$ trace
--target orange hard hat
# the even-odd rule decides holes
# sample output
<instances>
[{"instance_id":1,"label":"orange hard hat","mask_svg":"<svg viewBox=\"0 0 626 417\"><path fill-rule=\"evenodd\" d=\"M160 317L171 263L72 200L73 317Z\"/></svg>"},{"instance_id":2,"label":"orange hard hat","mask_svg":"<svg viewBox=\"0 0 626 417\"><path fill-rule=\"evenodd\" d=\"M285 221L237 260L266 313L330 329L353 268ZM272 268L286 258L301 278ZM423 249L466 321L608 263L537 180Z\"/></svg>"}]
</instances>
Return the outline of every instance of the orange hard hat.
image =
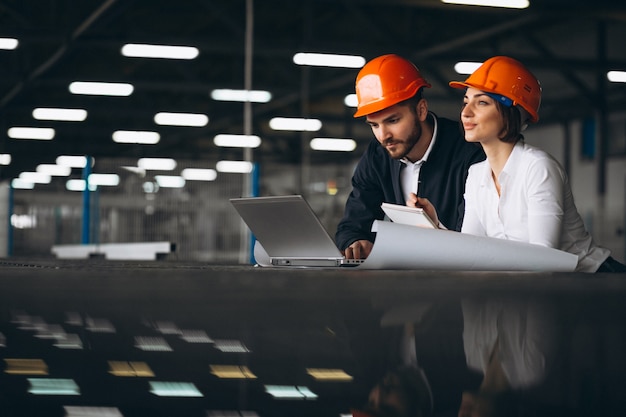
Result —
<instances>
[{"instance_id":1,"label":"orange hard hat","mask_svg":"<svg viewBox=\"0 0 626 417\"><path fill-rule=\"evenodd\" d=\"M424 79L415 65L406 59L394 54L388 54L373 59L362 68L356 78L356 91L358 102L358 106L354 117L361 117L382 110L412 97L423 87L432 87L429 83Z\"/></svg>"},{"instance_id":2,"label":"orange hard hat","mask_svg":"<svg viewBox=\"0 0 626 417\"><path fill-rule=\"evenodd\" d=\"M522 64L518 61L512 58L504 56L496 56L487 60L468 77L464 82L453 81L448 84L454 88L462 88L473 87L488 93L498 94L512 100L512 105L518 105L528 112L531 118L531 122L537 122L539 119L538 111L541 103L541 87L539 82L535 76Z\"/></svg>"}]
</instances>

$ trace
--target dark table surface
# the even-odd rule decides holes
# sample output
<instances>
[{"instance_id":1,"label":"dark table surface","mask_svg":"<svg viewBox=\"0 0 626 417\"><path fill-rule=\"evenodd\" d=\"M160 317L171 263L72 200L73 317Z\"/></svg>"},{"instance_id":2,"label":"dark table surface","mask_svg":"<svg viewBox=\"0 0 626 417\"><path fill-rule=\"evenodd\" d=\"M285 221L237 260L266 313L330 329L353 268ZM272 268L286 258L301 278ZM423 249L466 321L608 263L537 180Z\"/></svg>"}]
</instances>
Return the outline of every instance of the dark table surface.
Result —
<instances>
[{"instance_id":1,"label":"dark table surface","mask_svg":"<svg viewBox=\"0 0 626 417\"><path fill-rule=\"evenodd\" d=\"M0 263L0 416L240 416L339 416L365 404L370 390L385 372L407 362L400 353L405 332L410 328L416 359L412 364L423 370L433 395L433 415L457 416L463 392L479 392L487 377L478 363L496 337L510 382L505 399L518 415L623 416L626 409L626 275L561 273L420 271L362 271L347 269L282 269L160 261L155 262L75 261L8 259ZM158 383L195 388L195 397L155 394ZM310 369L340 370L350 376L345 380L320 381L311 376ZM248 378L222 378L215 372L222 364L243 372ZM274 386L291 387L301 398L280 398L268 392ZM35 393L42 386L55 388L69 382L73 389L70 396L62 392ZM150 372L119 374L121 364L132 370L148 368Z\"/></svg>"}]
</instances>

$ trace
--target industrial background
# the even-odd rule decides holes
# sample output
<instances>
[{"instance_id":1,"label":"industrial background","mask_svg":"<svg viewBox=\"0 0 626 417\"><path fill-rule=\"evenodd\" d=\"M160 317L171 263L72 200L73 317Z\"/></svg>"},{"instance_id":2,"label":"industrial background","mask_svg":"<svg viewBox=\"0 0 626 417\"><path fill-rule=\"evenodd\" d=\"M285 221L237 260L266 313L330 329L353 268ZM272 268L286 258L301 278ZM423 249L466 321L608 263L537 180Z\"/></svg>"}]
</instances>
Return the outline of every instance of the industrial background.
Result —
<instances>
[{"instance_id":1,"label":"industrial background","mask_svg":"<svg viewBox=\"0 0 626 417\"><path fill-rule=\"evenodd\" d=\"M386 53L396 53L413 60L433 86L425 94L431 109L438 115L457 119L461 101L460 93L448 87L448 81L466 78L453 70L457 61L480 62L494 55L509 55L527 64L542 82L543 94L539 123L528 130L526 140L554 154L568 171L579 210L598 244L611 248L616 259L625 261L626 175L626 84L608 80L607 71L626 71L626 4L602 0L591 2L556 0L533 1L527 9L507 9L444 4L438 0L228 0L155 1L151 0L1 0L0 5L0 38L17 39L17 47L0 51L0 218L7 219L0 231L0 256L47 257L55 244L168 241L177 244L171 259L227 263L246 262L246 230L227 199L251 193L251 182L259 195L303 194L332 235L342 213L353 168L372 135L366 124L352 117L354 109L343 102L353 92L357 69L295 65L293 55L303 52L362 56L367 60ZM78 168L27 189L12 187L14 179L64 155L92 157L91 173L118 174L117 186L99 186L88 194L68 190L68 180L81 179L85 170ZM120 52L127 43L190 46L199 50L196 59L182 60L128 57ZM72 95L68 87L75 81L129 83L135 88L128 97ZM271 100L264 103L219 102L210 95L214 89L251 89L271 92ZM178 175L184 168L216 169L213 181L187 181L182 188L159 187L156 175ZM323 124L316 132L276 131L268 123L275 117L317 118ZM205 114L208 124L190 127L156 125L154 115L160 112ZM40 120L32 116L36 108L86 109L87 118L80 122ZM308 143L315 137L352 138L357 146L351 153L313 150ZM217 146L214 139L217 134L257 134L262 144L252 149ZM118 130L158 132L160 139L156 145L117 143L111 137ZM52 140L13 139L8 134L13 127L54 128ZM138 169L139 158L173 158L177 167L167 172ZM250 161L255 167L251 174L216 171L218 161ZM91 209L85 232L85 204Z\"/></svg>"}]
</instances>

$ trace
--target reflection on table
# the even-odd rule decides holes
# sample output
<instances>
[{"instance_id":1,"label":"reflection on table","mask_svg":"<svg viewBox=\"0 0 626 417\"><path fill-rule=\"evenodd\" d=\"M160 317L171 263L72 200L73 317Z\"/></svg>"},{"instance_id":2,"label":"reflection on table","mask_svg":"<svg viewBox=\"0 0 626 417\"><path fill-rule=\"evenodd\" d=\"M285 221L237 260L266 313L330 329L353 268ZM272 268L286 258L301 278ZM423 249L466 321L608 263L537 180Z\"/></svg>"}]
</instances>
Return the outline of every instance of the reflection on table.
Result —
<instances>
[{"instance_id":1,"label":"reflection on table","mask_svg":"<svg viewBox=\"0 0 626 417\"><path fill-rule=\"evenodd\" d=\"M166 263L131 264L108 262L39 262L0 265L0 356L2 360L0 411L1 416L125 417L144 416L321 416L366 415L378 417L540 415L622 415L626 342L624 311L625 278L568 274L395 271L284 270Z\"/></svg>"}]
</instances>

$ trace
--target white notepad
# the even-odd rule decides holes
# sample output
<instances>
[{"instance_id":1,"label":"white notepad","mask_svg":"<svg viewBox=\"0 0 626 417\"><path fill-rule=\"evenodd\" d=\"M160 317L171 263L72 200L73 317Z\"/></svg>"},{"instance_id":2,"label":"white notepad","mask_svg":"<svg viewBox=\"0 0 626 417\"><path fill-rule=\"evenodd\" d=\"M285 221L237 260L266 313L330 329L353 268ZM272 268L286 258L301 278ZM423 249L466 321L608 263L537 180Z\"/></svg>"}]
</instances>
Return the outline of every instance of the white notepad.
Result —
<instances>
[{"instance_id":1,"label":"white notepad","mask_svg":"<svg viewBox=\"0 0 626 417\"><path fill-rule=\"evenodd\" d=\"M422 208L418 208L388 203L382 203L381 207L392 222L403 224L436 229L437 227L430 217L426 214Z\"/></svg>"}]
</instances>

